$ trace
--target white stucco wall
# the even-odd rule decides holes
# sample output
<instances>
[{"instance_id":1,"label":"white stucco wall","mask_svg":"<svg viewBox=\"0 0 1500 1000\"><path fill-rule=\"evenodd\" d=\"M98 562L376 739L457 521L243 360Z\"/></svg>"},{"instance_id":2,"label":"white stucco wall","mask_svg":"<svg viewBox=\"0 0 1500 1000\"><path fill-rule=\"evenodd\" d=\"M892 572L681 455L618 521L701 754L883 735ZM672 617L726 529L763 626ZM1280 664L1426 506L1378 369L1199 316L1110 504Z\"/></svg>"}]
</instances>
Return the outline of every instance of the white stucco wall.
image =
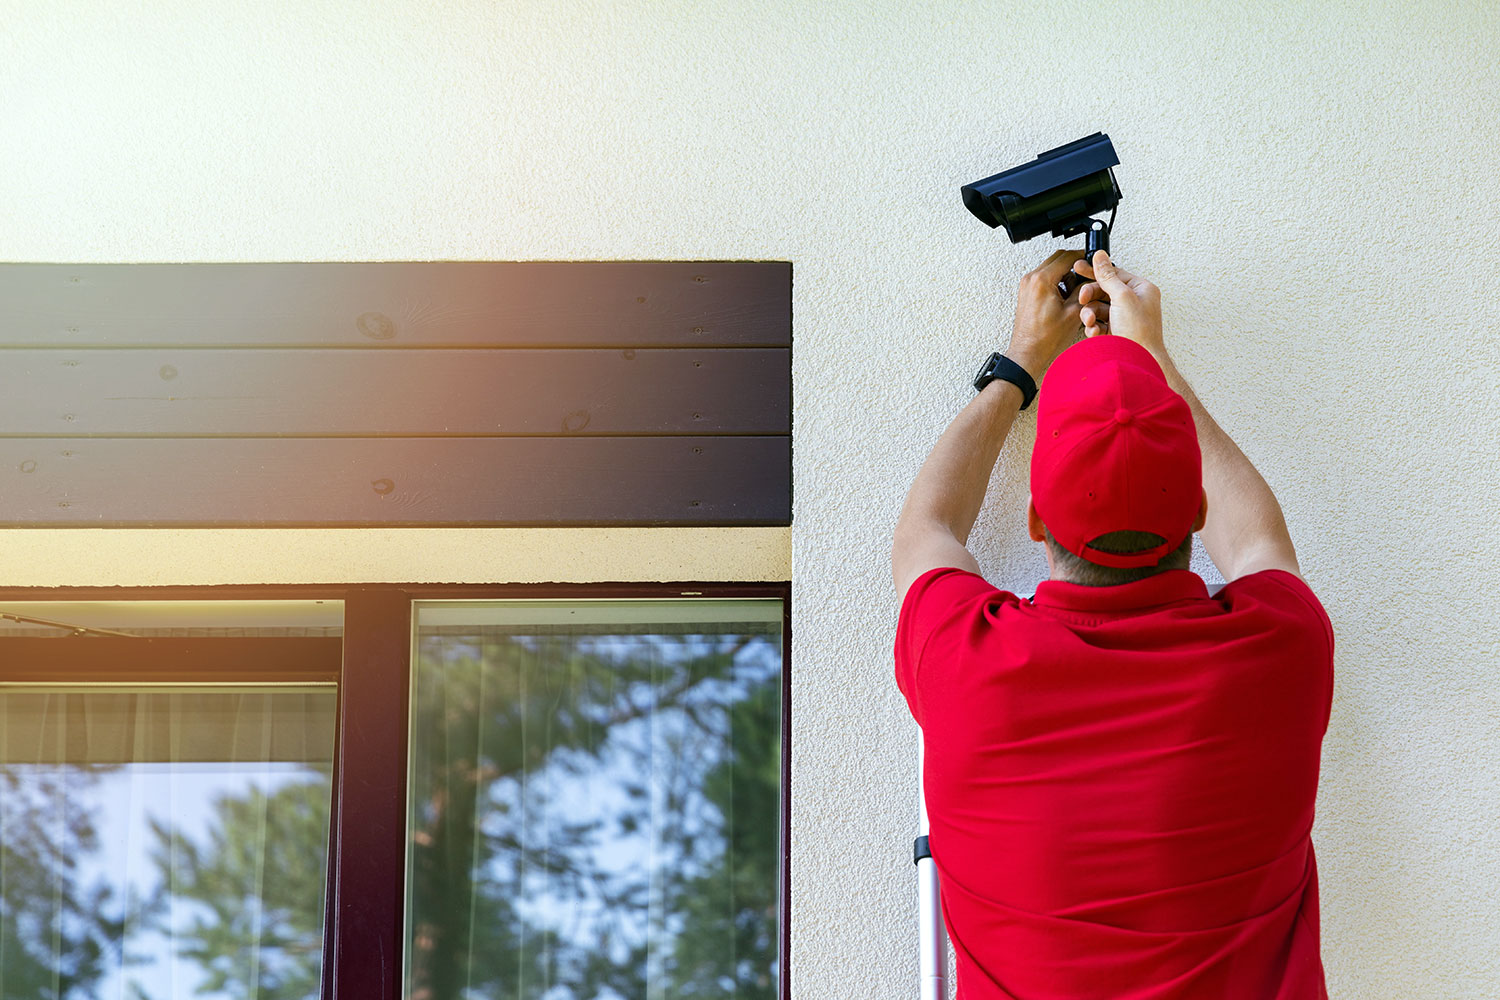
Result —
<instances>
[{"instance_id":1,"label":"white stucco wall","mask_svg":"<svg viewBox=\"0 0 1500 1000\"><path fill-rule=\"evenodd\" d=\"M1122 157L1115 255L1162 287L1168 343L1207 406L1258 466L1283 502L1304 571L1336 625L1339 671L1315 829L1321 874L1325 960L1334 997L1490 998L1500 977L1500 688L1491 596L1497 591L1500 425L1493 284L1500 213L1500 8L1492 3L809 3L805 1L606 3L581 0L225 3L0 0L0 260L65 262L431 259L778 259L794 261L795 365L793 974L798 998L908 996L915 981L915 894L908 854L916 820L915 730L890 676L895 599L888 575L887 538L912 475L940 430L970 395L967 378L1007 333L1019 278L1060 243L1044 238L1016 247L962 210L958 186L1100 129ZM244 537L219 535L204 563L182 539L72 531L0 541L1 583L326 581L340 566L362 579L387 571L347 552L348 538L301 540L275 566ZM1024 414L1006 447L975 540L993 581L1029 595L1046 563L1024 532L1025 470L1035 418ZM432 547L408 544L410 579L482 579L471 552L447 539ZM1198 548L1194 566L1212 586L1222 581Z\"/></svg>"}]
</instances>

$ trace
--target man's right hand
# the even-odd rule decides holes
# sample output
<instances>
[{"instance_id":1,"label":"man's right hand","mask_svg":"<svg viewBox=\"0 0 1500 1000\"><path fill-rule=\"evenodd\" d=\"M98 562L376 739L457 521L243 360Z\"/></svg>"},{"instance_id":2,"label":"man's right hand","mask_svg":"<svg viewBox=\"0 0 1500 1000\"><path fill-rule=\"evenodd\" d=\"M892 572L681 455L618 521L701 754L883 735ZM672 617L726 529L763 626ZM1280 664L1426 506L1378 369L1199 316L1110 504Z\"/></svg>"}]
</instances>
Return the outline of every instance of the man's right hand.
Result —
<instances>
[{"instance_id":1,"label":"man's right hand","mask_svg":"<svg viewBox=\"0 0 1500 1000\"><path fill-rule=\"evenodd\" d=\"M1092 280L1079 289L1080 315L1087 336L1110 334L1126 337L1142 345L1159 359L1165 356L1159 288L1146 279L1114 266L1104 250L1095 253L1092 265L1082 260L1075 263L1072 270Z\"/></svg>"}]
</instances>

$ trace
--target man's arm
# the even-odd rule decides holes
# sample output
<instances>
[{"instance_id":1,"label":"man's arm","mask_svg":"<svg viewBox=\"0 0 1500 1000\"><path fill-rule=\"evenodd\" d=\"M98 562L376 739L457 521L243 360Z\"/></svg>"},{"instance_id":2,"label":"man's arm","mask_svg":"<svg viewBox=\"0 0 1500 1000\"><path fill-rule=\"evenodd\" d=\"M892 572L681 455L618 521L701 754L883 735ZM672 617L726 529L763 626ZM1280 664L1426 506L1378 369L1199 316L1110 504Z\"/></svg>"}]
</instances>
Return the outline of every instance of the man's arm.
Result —
<instances>
[{"instance_id":1,"label":"man's arm","mask_svg":"<svg viewBox=\"0 0 1500 1000\"><path fill-rule=\"evenodd\" d=\"M1208 554L1227 581L1265 569L1281 569L1300 577L1300 571L1282 510L1268 485L1245 456L1207 412L1167 353L1162 332L1159 289L1151 282L1113 265L1106 251L1099 250L1092 261L1079 261L1072 269L1094 281L1079 288L1080 312L1086 336L1123 335L1145 347L1159 363L1171 387L1186 399L1194 419L1202 457L1203 487L1207 497L1207 515L1201 536Z\"/></svg>"},{"instance_id":2,"label":"man's arm","mask_svg":"<svg viewBox=\"0 0 1500 1000\"><path fill-rule=\"evenodd\" d=\"M1281 508L1268 484L1240 449L1210 415L1164 350L1155 353L1170 386L1186 399L1192 412L1202 455L1203 487L1207 495L1208 513L1200 536L1207 552L1227 582L1264 569L1280 569L1301 576L1290 534Z\"/></svg>"},{"instance_id":3,"label":"man's arm","mask_svg":"<svg viewBox=\"0 0 1500 1000\"><path fill-rule=\"evenodd\" d=\"M1009 430L1024 400L1020 389L1008 381L995 380L978 393L946 429L921 468L908 495L895 530L891 559L896 594L901 601L912 583L925 572L938 567L952 567L980 573L978 562L965 546L983 501L988 482ZM1013 355L1006 353L1030 372L1040 371L1034 362Z\"/></svg>"},{"instance_id":4,"label":"man's arm","mask_svg":"<svg viewBox=\"0 0 1500 1000\"><path fill-rule=\"evenodd\" d=\"M978 393L945 430L916 477L896 526L892 549L892 572L898 600L903 603L910 585L926 571L944 566L979 572L978 562L965 547L1003 443L1024 399L1020 389L1008 381L994 380ZM1011 339L1003 354L1037 380L1066 343L1081 331L1080 286L1063 299L1057 289L1058 282L1084 254L1079 250L1059 250L1021 278Z\"/></svg>"}]
</instances>

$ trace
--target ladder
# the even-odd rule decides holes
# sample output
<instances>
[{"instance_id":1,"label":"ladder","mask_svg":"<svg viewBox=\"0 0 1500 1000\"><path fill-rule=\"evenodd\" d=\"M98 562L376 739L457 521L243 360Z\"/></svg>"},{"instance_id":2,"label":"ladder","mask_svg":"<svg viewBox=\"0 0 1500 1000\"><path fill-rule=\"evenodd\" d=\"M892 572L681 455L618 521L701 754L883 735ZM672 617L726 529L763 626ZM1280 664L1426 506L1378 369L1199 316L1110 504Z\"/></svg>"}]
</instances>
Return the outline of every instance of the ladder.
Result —
<instances>
[{"instance_id":1,"label":"ladder","mask_svg":"<svg viewBox=\"0 0 1500 1000\"><path fill-rule=\"evenodd\" d=\"M914 842L913 854L918 876L920 949L919 956L920 1000L946 1000L947 941L940 904L938 873L929 848L929 821L922 781L924 751L919 734L919 835Z\"/></svg>"}]
</instances>

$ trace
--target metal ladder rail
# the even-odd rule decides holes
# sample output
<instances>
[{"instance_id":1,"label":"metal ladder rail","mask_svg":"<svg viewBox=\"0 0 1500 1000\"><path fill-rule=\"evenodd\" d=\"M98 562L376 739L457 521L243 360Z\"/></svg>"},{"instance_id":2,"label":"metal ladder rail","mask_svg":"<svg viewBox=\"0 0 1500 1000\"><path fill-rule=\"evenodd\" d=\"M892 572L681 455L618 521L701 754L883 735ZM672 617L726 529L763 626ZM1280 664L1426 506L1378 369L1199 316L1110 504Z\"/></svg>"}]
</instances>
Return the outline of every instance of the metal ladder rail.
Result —
<instances>
[{"instance_id":1,"label":"metal ladder rail","mask_svg":"<svg viewBox=\"0 0 1500 1000\"><path fill-rule=\"evenodd\" d=\"M924 749L919 735L918 777L919 781L919 835L914 842L913 856L918 876L919 916L919 1000L947 1000L947 940L941 909L938 873L929 848L929 820L922 780Z\"/></svg>"}]
</instances>

